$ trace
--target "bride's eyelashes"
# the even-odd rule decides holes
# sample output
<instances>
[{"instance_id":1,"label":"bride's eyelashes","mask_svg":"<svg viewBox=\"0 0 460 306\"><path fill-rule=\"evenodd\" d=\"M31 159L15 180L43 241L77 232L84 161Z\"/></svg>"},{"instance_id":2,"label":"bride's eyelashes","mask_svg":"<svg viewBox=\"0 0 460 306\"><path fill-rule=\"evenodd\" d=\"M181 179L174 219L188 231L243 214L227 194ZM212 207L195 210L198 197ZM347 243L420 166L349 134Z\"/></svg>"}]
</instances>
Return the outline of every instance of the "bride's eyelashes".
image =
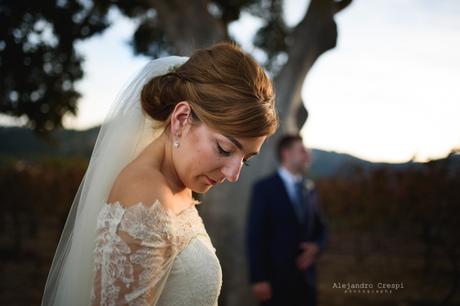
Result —
<instances>
[{"instance_id":1,"label":"bride's eyelashes","mask_svg":"<svg viewBox=\"0 0 460 306\"><path fill-rule=\"evenodd\" d=\"M230 156L231 154L231 152L226 151L223 149L222 148L216 140L216 144L218 151L218 153L226 157ZM244 162L245 166L249 166L249 164L246 159L243 159L243 164Z\"/></svg>"}]
</instances>

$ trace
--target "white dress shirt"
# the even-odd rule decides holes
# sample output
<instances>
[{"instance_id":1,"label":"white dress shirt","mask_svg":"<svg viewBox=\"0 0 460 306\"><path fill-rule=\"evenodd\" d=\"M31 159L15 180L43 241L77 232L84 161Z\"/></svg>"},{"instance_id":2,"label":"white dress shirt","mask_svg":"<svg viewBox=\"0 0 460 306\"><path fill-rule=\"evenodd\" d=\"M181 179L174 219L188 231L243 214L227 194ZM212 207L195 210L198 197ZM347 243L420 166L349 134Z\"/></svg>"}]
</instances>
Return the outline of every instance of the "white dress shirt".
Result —
<instances>
[{"instance_id":1,"label":"white dress shirt","mask_svg":"<svg viewBox=\"0 0 460 306\"><path fill-rule=\"evenodd\" d=\"M293 202L297 201L296 200L296 196L295 183L296 183L302 180L302 176L300 175L295 175L290 172L283 166L279 166L278 168L278 172L287 189L288 195Z\"/></svg>"}]
</instances>

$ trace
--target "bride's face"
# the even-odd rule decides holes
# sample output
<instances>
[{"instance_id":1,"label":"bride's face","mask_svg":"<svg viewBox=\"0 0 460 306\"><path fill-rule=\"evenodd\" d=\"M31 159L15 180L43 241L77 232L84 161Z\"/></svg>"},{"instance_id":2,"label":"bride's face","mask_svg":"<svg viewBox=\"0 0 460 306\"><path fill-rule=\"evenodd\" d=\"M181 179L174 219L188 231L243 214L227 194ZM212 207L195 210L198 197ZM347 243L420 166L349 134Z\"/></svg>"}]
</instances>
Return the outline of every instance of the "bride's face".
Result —
<instances>
[{"instance_id":1,"label":"bride's face","mask_svg":"<svg viewBox=\"0 0 460 306\"><path fill-rule=\"evenodd\" d=\"M236 138L225 135L209 127L203 123L192 126L189 120L183 127L179 140L180 146L177 148L173 148L173 161L179 178L185 186L198 193L203 193L209 190L212 186L224 182L225 179L231 182L237 182L242 168L251 163L250 159L259 152L262 145L267 136L256 137ZM188 111L185 106L184 111Z\"/></svg>"}]
</instances>

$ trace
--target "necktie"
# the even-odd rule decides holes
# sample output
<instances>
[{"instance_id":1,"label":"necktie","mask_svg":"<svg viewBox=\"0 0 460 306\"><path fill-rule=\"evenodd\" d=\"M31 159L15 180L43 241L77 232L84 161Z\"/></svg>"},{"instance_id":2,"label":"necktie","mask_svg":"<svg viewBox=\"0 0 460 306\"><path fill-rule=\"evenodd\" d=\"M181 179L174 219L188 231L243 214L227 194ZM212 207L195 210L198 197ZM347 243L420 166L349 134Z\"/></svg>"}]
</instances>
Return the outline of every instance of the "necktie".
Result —
<instances>
[{"instance_id":1,"label":"necktie","mask_svg":"<svg viewBox=\"0 0 460 306\"><path fill-rule=\"evenodd\" d=\"M304 187L304 183L303 179L300 181L295 183L295 189L296 199L295 204L297 209L297 213L299 218L301 222L304 222L305 216L305 200Z\"/></svg>"}]
</instances>

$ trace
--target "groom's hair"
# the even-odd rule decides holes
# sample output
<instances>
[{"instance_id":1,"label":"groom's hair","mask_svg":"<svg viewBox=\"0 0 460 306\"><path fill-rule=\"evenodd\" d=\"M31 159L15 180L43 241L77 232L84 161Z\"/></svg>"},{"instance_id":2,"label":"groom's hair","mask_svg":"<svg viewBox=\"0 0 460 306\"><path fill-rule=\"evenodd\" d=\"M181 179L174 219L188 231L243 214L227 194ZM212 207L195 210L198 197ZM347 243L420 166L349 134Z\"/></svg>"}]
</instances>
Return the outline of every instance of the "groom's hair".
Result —
<instances>
[{"instance_id":1,"label":"groom's hair","mask_svg":"<svg viewBox=\"0 0 460 306\"><path fill-rule=\"evenodd\" d=\"M276 149L276 153L278 161L281 163L283 162L282 157L282 152L286 149L290 149L295 142L299 141L303 141L302 135L298 134L286 134L282 136L281 136L277 143Z\"/></svg>"}]
</instances>

